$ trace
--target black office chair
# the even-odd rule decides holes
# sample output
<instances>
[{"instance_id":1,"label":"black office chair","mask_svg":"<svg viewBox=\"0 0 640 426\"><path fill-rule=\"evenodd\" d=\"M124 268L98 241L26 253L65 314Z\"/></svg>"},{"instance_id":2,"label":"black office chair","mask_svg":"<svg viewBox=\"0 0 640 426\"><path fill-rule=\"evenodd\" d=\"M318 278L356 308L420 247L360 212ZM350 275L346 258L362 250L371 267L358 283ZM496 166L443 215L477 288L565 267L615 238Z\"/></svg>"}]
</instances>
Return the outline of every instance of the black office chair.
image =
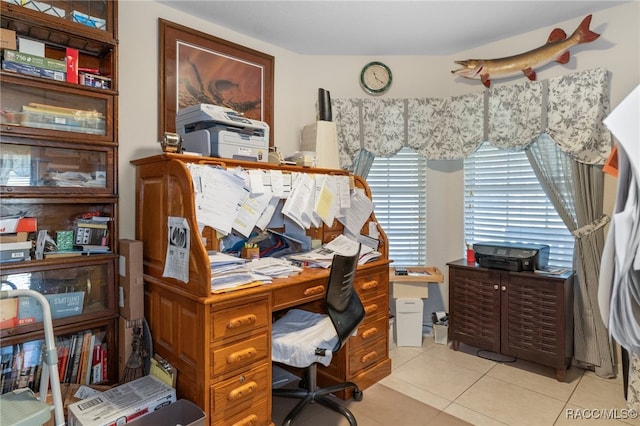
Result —
<instances>
[{"instance_id":1,"label":"black office chair","mask_svg":"<svg viewBox=\"0 0 640 426\"><path fill-rule=\"evenodd\" d=\"M318 363L329 365L331 357L340 350L362 321L365 315L364 308L353 286L359 253L352 256L335 255L333 259L325 299L326 315L292 308L285 316L274 322L272 329L273 337L273 360L290 366L305 368L303 378L300 384L301 389L272 389L273 396L303 398L284 419L283 426L288 426L307 404L317 402L344 415L352 426L357 426L356 419L348 409L328 395L338 391L353 388L353 398L358 401L362 400L363 393L354 382L345 382L323 388L317 388L317 373Z\"/></svg>"}]
</instances>

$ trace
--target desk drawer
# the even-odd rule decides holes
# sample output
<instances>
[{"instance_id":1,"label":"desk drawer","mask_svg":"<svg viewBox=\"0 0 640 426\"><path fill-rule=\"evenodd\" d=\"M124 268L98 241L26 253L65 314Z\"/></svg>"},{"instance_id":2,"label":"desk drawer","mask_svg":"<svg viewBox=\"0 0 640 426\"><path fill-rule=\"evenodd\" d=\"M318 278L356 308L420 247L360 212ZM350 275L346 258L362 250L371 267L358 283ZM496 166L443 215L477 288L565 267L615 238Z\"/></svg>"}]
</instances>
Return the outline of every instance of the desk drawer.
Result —
<instances>
[{"instance_id":1,"label":"desk drawer","mask_svg":"<svg viewBox=\"0 0 640 426\"><path fill-rule=\"evenodd\" d=\"M268 340L266 331L262 331L247 336L241 340L218 347L212 344L211 369L211 378L237 370L248 366L260 360L269 358L271 344Z\"/></svg>"},{"instance_id":2,"label":"desk drawer","mask_svg":"<svg viewBox=\"0 0 640 426\"><path fill-rule=\"evenodd\" d=\"M349 342L350 351L352 352L358 349L379 339L388 340L385 338L389 332L389 322L387 317L380 317L373 321L366 321L359 326L356 336L350 337Z\"/></svg>"},{"instance_id":3,"label":"desk drawer","mask_svg":"<svg viewBox=\"0 0 640 426\"><path fill-rule=\"evenodd\" d=\"M242 333L262 327L266 327L270 324L269 305L269 299L266 297L248 304L236 306L218 311L212 311L212 315L211 340L235 336Z\"/></svg>"},{"instance_id":4,"label":"desk drawer","mask_svg":"<svg viewBox=\"0 0 640 426\"><path fill-rule=\"evenodd\" d=\"M269 417L268 402L270 401L263 397L261 400L256 400L248 409L232 415L228 417L219 419L213 418L209 424L215 426L264 426L273 425Z\"/></svg>"},{"instance_id":5,"label":"desk drawer","mask_svg":"<svg viewBox=\"0 0 640 426\"><path fill-rule=\"evenodd\" d=\"M379 339L369 344L367 344L359 348L355 348L350 351L348 359L348 376L352 377L361 371L369 367L386 358L387 354L388 344L387 339Z\"/></svg>"},{"instance_id":6,"label":"desk drawer","mask_svg":"<svg viewBox=\"0 0 640 426\"><path fill-rule=\"evenodd\" d=\"M227 419L236 414L242 412L247 413L251 412L251 407L259 401L268 399L268 395L271 391L268 364L263 364L258 367L217 384L211 387L211 411L214 422L220 420Z\"/></svg>"},{"instance_id":7,"label":"desk drawer","mask_svg":"<svg viewBox=\"0 0 640 426\"><path fill-rule=\"evenodd\" d=\"M316 281L303 282L293 285L274 289L272 292L273 302L275 309L280 309L297 305L303 304L310 301L323 299L325 294L327 285L326 280L314 280Z\"/></svg>"},{"instance_id":8,"label":"desk drawer","mask_svg":"<svg viewBox=\"0 0 640 426\"><path fill-rule=\"evenodd\" d=\"M388 297L384 294L371 298L361 299L366 314L364 322L372 321L378 318L383 316L388 319L389 315L389 310Z\"/></svg>"},{"instance_id":9,"label":"desk drawer","mask_svg":"<svg viewBox=\"0 0 640 426\"><path fill-rule=\"evenodd\" d=\"M381 272L369 272L361 275L358 274L354 282L355 287L362 300L365 300L369 298L388 293L388 272L385 273Z\"/></svg>"}]
</instances>

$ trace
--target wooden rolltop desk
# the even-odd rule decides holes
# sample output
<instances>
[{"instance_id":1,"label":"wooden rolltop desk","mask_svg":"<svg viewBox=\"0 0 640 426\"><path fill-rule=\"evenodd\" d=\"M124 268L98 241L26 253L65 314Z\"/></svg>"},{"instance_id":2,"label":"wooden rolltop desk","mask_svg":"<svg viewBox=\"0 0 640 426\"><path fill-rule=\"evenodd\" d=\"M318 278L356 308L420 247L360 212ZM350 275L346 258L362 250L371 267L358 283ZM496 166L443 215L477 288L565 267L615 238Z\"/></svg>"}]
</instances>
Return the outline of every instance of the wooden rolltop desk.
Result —
<instances>
[{"instance_id":1,"label":"wooden rolltop desk","mask_svg":"<svg viewBox=\"0 0 640 426\"><path fill-rule=\"evenodd\" d=\"M271 326L273 315L294 306L317 310L321 306L329 274L326 269L306 268L298 276L278 279L269 284L222 293L211 293L211 272L207 251L219 249L216 231L206 226L201 234L196 219L193 182L186 164L194 163L231 168L260 169L264 170L277 169L284 173L293 172L348 175L347 171L287 166L166 153L132 161L136 168L136 238L144 242L145 313L153 338L153 350L177 367L177 397L193 401L205 411L209 425L272 425ZM361 232L369 235L369 223L376 223L382 259L358 267L355 285L366 309L366 317L358 332L334 358L330 366L319 369L319 384L324 385L349 380L365 389L391 373L391 362L389 358L388 291L388 240L372 214ZM184 217L190 226L189 278L187 283L163 276L168 239L168 217ZM332 225L309 229L306 234L325 243L343 233L343 225L336 220ZM370 190L364 179L353 175L354 184L371 197Z\"/></svg>"}]
</instances>

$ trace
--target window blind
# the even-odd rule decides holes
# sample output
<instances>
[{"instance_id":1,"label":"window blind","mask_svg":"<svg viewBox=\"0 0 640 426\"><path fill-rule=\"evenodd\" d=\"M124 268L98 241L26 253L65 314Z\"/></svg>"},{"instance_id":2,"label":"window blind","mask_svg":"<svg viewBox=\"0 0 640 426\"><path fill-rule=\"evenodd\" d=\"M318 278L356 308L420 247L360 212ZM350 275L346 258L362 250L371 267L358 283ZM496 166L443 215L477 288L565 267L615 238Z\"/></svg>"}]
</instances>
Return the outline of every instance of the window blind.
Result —
<instances>
[{"instance_id":1,"label":"window blind","mask_svg":"<svg viewBox=\"0 0 640 426\"><path fill-rule=\"evenodd\" d=\"M572 268L574 239L544 192L533 171L524 151L510 152L500 150L484 142L477 151L464 160L465 208L465 238L468 243L489 242L502 242L540 244L548 244L550 248L549 265Z\"/></svg>"},{"instance_id":2,"label":"window blind","mask_svg":"<svg viewBox=\"0 0 640 426\"><path fill-rule=\"evenodd\" d=\"M387 235L389 242L389 256L396 266L426 266L426 159L409 148L404 148L391 158L376 157L368 174L367 181L371 189L375 215L379 223Z\"/></svg>"}]
</instances>

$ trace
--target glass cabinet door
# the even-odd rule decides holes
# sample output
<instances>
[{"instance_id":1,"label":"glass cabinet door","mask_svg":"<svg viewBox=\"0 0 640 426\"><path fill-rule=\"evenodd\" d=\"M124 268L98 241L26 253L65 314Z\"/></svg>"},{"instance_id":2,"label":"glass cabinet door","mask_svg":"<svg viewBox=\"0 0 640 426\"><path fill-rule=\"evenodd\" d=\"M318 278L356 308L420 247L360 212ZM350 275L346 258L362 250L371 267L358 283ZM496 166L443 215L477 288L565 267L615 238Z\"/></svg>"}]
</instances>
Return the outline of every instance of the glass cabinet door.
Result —
<instances>
[{"instance_id":1,"label":"glass cabinet door","mask_svg":"<svg viewBox=\"0 0 640 426\"><path fill-rule=\"evenodd\" d=\"M24 84L24 80L19 77L4 75L2 85L2 101L0 117L3 132L8 132L17 134L62 136L59 132L66 132L66 138L72 138L86 140L87 135L97 136L101 140L112 141L113 135L107 120L112 111L112 98L108 96L97 93L82 92L77 89L68 89L64 91L54 91L51 85L45 85L40 81L31 81L29 85Z\"/></svg>"},{"instance_id":2,"label":"glass cabinet door","mask_svg":"<svg viewBox=\"0 0 640 426\"><path fill-rule=\"evenodd\" d=\"M20 6L31 11L41 13L70 22L77 23L92 29L96 29L104 31L112 31L111 27L112 11L108 0L2 0L13 5Z\"/></svg>"},{"instance_id":3,"label":"glass cabinet door","mask_svg":"<svg viewBox=\"0 0 640 426\"><path fill-rule=\"evenodd\" d=\"M107 176L107 170L111 169L109 165L112 160L112 151L108 149L85 150L81 149L61 148L3 143L0 153L0 186L15 193L22 187L26 191L38 187L44 187L59 188L63 187L84 188L91 191L98 189L106 190L110 188L112 176Z\"/></svg>"},{"instance_id":4,"label":"glass cabinet door","mask_svg":"<svg viewBox=\"0 0 640 426\"><path fill-rule=\"evenodd\" d=\"M113 263L103 261L92 264L80 266L76 264L72 266L53 269L3 273L1 276L2 290L21 289L29 289L37 291L44 295L49 301L53 320L67 318L78 321L72 317L106 314L112 313L114 301L109 292L109 278L113 279L113 268L108 267ZM26 297L19 297L17 303L17 316L13 325L23 325L42 322L42 312L40 306L34 299Z\"/></svg>"}]
</instances>

